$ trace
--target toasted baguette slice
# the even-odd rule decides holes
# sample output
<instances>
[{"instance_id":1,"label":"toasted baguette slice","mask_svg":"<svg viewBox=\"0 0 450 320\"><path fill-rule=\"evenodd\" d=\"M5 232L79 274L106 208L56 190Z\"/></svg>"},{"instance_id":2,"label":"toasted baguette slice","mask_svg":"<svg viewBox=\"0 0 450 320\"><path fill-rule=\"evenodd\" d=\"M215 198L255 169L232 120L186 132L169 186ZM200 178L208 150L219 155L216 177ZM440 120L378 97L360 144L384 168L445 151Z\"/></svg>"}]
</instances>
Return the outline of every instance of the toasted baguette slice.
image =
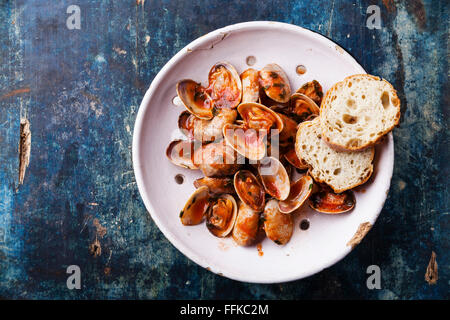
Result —
<instances>
[{"instance_id":1,"label":"toasted baguette slice","mask_svg":"<svg viewBox=\"0 0 450 320\"><path fill-rule=\"evenodd\" d=\"M373 145L398 124L400 117L400 101L395 90L390 83L372 75L361 74L347 77L343 81L336 84L327 92L322 102L320 114L323 137L329 144L340 149L351 150L361 150Z\"/></svg>"},{"instance_id":2,"label":"toasted baguette slice","mask_svg":"<svg viewBox=\"0 0 450 320\"><path fill-rule=\"evenodd\" d=\"M366 182L372 174L373 170L374 147L370 147L362 151L339 151L331 147L323 140L320 125L320 120L318 116L315 120L302 122L299 126L296 137L295 149L298 157L304 160L311 166L310 173L316 182L328 184L335 192L340 193L346 190L351 189Z\"/></svg>"}]
</instances>

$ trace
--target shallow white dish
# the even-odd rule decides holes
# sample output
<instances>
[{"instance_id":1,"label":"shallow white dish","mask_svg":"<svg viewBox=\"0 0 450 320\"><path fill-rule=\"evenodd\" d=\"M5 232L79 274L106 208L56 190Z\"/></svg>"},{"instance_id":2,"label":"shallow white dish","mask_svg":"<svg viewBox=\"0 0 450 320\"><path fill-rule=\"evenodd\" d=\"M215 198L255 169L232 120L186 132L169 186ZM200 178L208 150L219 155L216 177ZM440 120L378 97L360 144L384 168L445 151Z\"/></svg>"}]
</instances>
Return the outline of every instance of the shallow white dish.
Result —
<instances>
[{"instance_id":1,"label":"shallow white dish","mask_svg":"<svg viewBox=\"0 0 450 320\"><path fill-rule=\"evenodd\" d=\"M373 225L381 210L387 196L393 169L394 158L392 133L376 148L375 167L373 177L355 193L357 202L354 210L349 213L334 216L317 213L306 207L296 216L294 233L288 245L279 246L266 238L262 243L262 257L255 246L241 248L234 244L231 238L219 239L211 235L204 224L188 227L182 225L178 214L194 190L193 181L202 176L201 171L192 171L175 166L166 159L165 150L170 141L182 135L176 131L178 115L185 109L172 103L176 95L175 86L179 80L187 78L206 84L209 70L217 61L228 61L240 72L249 67L246 63L246 57L253 56L257 59L252 68L260 69L267 63L277 63L287 72L293 90L314 79L319 81L325 92L335 83L352 74L365 73L364 69L346 52L332 41L318 34L294 25L264 21L242 23L219 29L197 39L177 53L161 70L152 82L141 103L134 128L133 141L133 163L137 184L144 203L158 227L175 247L193 261L213 272L235 280L259 283L272 283L290 281L306 277L329 267L343 258L351 251L351 246L347 244L362 223L368 222ZM310 226L306 231L299 229L300 220L309 218ZM296 74L296 66L305 65L308 71L302 75ZM177 184L174 177L178 174L185 175L184 184Z\"/></svg>"}]
</instances>

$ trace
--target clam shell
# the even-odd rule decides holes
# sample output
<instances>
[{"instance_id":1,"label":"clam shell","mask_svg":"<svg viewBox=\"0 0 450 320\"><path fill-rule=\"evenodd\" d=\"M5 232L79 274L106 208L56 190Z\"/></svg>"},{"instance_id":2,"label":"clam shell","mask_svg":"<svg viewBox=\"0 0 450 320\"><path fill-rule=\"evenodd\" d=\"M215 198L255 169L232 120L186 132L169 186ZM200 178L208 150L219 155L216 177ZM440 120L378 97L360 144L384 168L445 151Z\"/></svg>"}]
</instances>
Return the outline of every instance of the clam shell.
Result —
<instances>
[{"instance_id":1,"label":"clam shell","mask_svg":"<svg viewBox=\"0 0 450 320\"><path fill-rule=\"evenodd\" d=\"M223 194L219 196L219 197L212 201L207 212L207 227L210 232L217 237L225 237L230 234L235 224L238 210L236 201L235 201L234 197L228 194ZM231 205L231 208L228 207Z\"/></svg>"},{"instance_id":2,"label":"clam shell","mask_svg":"<svg viewBox=\"0 0 450 320\"><path fill-rule=\"evenodd\" d=\"M178 82L176 86L176 89L178 96L188 111L193 114L200 119L204 119L208 120L213 118L213 102L207 92L206 89L201 86L201 84L189 79L185 79Z\"/></svg>"},{"instance_id":3,"label":"clam shell","mask_svg":"<svg viewBox=\"0 0 450 320\"><path fill-rule=\"evenodd\" d=\"M193 184L197 188L204 186L208 187L209 191L212 193L217 194L221 194L225 193L230 194L235 193L235 187L234 189L233 179L229 177L204 177L202 178L196 179Z\"/></svg>"},{"instance_id":4,"label":"clam shell","mask_svg":"<svg viewBox=\"0 0 450 320\"><path fill-rule=\"evenodd\" d=\"M260 160L265 156L266 152L265 135L260 135L256 130L244 127L246 125L226 124L223 128L224 139L228 145L241 155L251 160Z\"/></svg>"},{"instance_id":5,"label":"clam shell","mask_svg":"<svg viewBox=\"0 0 450 320\"><path fill-rule=\"evenodd\" d=\"M195 121L199 118L197 118L192 114L188 111L184 111L179 115L178 122L178 127L180 130L187 138L192 139L194 138L194 127Z\"/></svg>"},{"instance_id":6,"label":"clam shell","mask_svg":"<svg viewBox=\"0 0 450 320\"><path fill-rule=\"evenodd\" d=\"M283 123L283 129L280 133L279 139L280 143L289 141L291 142L295 142L296 135L297 129L297 125L298 125L296 121L283 114L279 113L276 114L279 116Z\"/></svg>"},{"instance_id":7,"label":"clam shell","mask_svg":"<svg viewBox=\"0 0 450 320\"><path fill-rule=\"evenodd\" d=\"M273 197L278 200L285 200L289 196L290 190L290 183L288 174L284 166L279 160L274 157L266 157L260 164L258 167L258 172L261 178L263 184L267 193Z\"/></svg>"},{"instance_id":8,"label":"clam shell","mask_svg":"<svg viewBox=\"0 0 450 320\"><path fill-rule=\"evenodd\" d=\"M299 170L304 170L309 168L309 165L303 160L299 158L298 157L295 150L295 147L291 147L284 155L284 159L285 158L287 162L296 168L301 169Z\"/></svg>"},{"instance_id":9,"label":"clam shell","mask_svg":"<svg viewBox=\"0 0 450 320\"><path fill-rule=\"evenodd\" d=\"M308 175L301 176L302 177L292 184L291 184L289 196L285 200L278 203L278 207L281 213L290 213L302 206L304 202L308 199L311 194L313 185L313 179Z\"/></svg>"},{"instance_id":10,"label":"clam shell","mask_svg":"<svg viewBox=\"0 0 450 320\"><path fill-rule=\"evenodd\" d=\"M186 203L183 209L180 213L180 218L183 225L195 225L200 224L203 220L206 213L209 207L209 193L207 187L201 187L195 191L190 197Z\"/></svg>"},{"instance_id":11,"label":"clam shell","mask_svg":"<svg viewBox=\"0 0 450 320\"><path fill-rule=\"evenodd\" d=\"M268 133L270 129L277 129L279 133L283 131L284 125L282 120L278 114L271 109L261 104L253 102L247 103L241 103L238 107L238 111L247 127L252 129L259 130L264 130Z\"/></svg>"},{"instance_id":12,"label":"clam shell","mask_svg":"<svg viewBox=\"0 0 450 320\"><path fill-rule=\"evenodd\" d=\"M290 109L293 114L295 114L302 122L308 118L313 115L319 115L320 109L314 101L307 96L300 93L296 93L291 96L290 101Z\"/></svg>"},{"instance_id":13,"label":"clam shell","mask_svg":"<svg viewBox=\"0 0 450 320\"><path fill-rule=\"evenodd\" d=\"M291 239L293 232L293 220L292 215L286 214L279 211L278 206L278 201L273 199L268 201L265 207L263 215L264 227L265 232L268 238L274 242L279 245L283 245L287 243Z\"/></svg>"},{"instance_id":14,"label":"clam shell","mask_svg":"<svg viewBox=\"0 0 450 320\"><path fill-rule=\"evenodd\" d=\"M320 185L317 190L312 193L309 199L309 206L316 211L323 213L330 214L338 214L342 213L347 212L353 209L356 203L355 195L352 190L347 190L342 193L338 194L333 191L330 187L326 186Z\"/></svg>"},{"instance_id":15,"label":"clam shell","mask_svg":"<svg viewBox=\"0 0 450 320\"><path fill-rule=\"evenodd\" d=\"M259 71L260 85L263 89L266 95L271 99L277 102L283 103L288 102L291 94L291 90L288 77L281 67L278 65L273 63L267 65Z\"/></svg>"},{"instance_id":16,"label":"clam shell","mask_svg":"<svg viewBox=\"0 0 450 320\"><path fill-rule=\"evenodd\" d=\"M265 202L265 191L264 187L260 184L258 180L251 171L247 170L241 170L235 173L234 180L234 186L235 190L241 201L247 205L252 209L259 212L263 210Z\"/></svg>"},{"instance_id":17,"label":"clam shell","mask_svg":"<svg viewBox=\"0 0 450 320\"><path fill-rule=\"evenodd\" d=\"M250 68L243 72L240 76L242 84L242 103L247 102L257 102L260 100L259 89L260 91L259 80L259 74L257 70Z\"/></svg>"},{"instance_id":18,"label":"clam shell","mask_svg":"<svg viewBox=\"0 0 450 320\"><path fill-rule=\"evenodd\" d=\"M319 83L318 81L314 80L309 82L308 82L301 86L296 92L296 93L300 93L305 95L312 99L319 107L320 107L323 96L323 92L322 87Z\"/></svg>"},{"instance_id":19,"label":"clam shell","mask_svg":"<svg viewBox=\"0 0 450 320\"><path fill-rule=\"evenodd\" d=\"M244 162L244 160L229 146L223 141L215 142L204 145L199 149L195 151L194 158L194 162L203 173L206 176L226 176L234 174L238 171Z\"/></svg>"},{"instance_id":20,"label":"clam shell","mask_svg":"<svg viewBox=\"0 0 450 320\"><path fill-rule=\"evenodd\" d=\"M235 225L232 232L232 238L238 245L242 246L246 246L254 244L257 239L259 227L260 219L260 215L257 211L253 210L248 206L244 203L242 201L239 205L238 213Z\"/></svg>"},{"instance_id":21,"label":"clam shell","mask_svg":"<svg viewBox=\"0 0 450 320\"><path fill-rule=\"evenodd\" d=\"M225 124L230 123L234 123L236 119L237 115L237 111L232 109L218 109L213 118L209 120L196 119L193 124L193 135L195 139L204 143L209 142L222 140L223 136L223 128Z\"/></svg>"},{"instance_id":22,"label":"clam shell","mask_svg":"<svg viewBox=\"0 0 450 320\"><path fill-rule=\"evenodd\" d=\"M174 164L181 167L189 169L199 169L197 165L194 162L194 153L197 146L194 142L190 141L182 140L173 140L169 145L166 150L166 155L169 160Z\"/></svg>"},{"instance_id":23,"label":"clam shell","mask_svg":"<svg viewBox=\"0 0 450 320\"><path fill-rule=\"evenodd\" d=\"M235 68L229 62L217 62L211 69L208 77L209 81L208 92L214 104L214 107L219 109L224 108L236 108L241 101L242 95L242 86L240 77Z\"/></svg>"}]
</instances>

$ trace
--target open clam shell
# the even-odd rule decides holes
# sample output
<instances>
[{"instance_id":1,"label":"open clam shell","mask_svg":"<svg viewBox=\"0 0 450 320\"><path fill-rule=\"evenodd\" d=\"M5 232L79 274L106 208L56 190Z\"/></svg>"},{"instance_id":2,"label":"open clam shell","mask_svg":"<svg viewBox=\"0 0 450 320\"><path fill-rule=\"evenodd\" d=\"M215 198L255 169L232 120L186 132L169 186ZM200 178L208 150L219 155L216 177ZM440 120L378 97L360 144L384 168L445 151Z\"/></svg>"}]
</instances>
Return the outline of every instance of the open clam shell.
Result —
<instances>
[{"instance_id":1,"label":"open clam shell","mask_svg":"<svg viewBox=\"0 0 450 320\"><path fill-rule=\"evenodd\" d=\"M313 179L308 175L301 176L302 177L292 184L291 184L289 196L285 200L278 203L278 207L281 213L290 213L302 206L304 202L308 199L311 194L313 185Z\"/></svg>"},{"instance_id":2,"label":"open clam shell","mask_svg":"<svg viewBox=\"0 0 450 320\"><path fill-rule=\"evenodd\" d=\"M214 115L213 112L213 103L210 97L207 92L207 89L201 86L201 84L189 79L185 79L177 83L176 89L178 96L188 111L193 114L197 117L201 119L212 119Z\"/></svg>"},{"instance_id":3,"label":"open clam shell","mask_svg":"<svg viewBox=\"0 0 450 320\"><path fill-rule=\"evenodd\" d=\"M303 160L299 158L298 157L295 150L295 147L291 147L284 155L284 159L285 158L287 162L296 168L301 169L299 170L304 170L309 168L309 165Z\"/></svg>"},{"instance_id":4,"label":"open clam shell","mask_svg":"<svg viewBox=\"0 0 450 320\"><path fill-rule=\"evenodd\" d=\"M225 237L230 234L235 224L238 210L236 202L232 195L227 194L223 194L210 201L210 205L206 215L206 224L208 229L211 233L217 237Z\"/></svg>"},{"instance_id":5,"label":"open clam shell","mask_svg":"<svg viewBox=\"0 0 450 320\"><path fill-rule=\"evenodd\" d=\"M317 104L311 99L307 96L300 93L296 93L291 96L290 101L290 109L293 114L301 121L305 120L313 115L315 116L320 114L320 110Z\"/></svg>"},{"instance_id":6,"label":"open clam shell","mask_svg":"<svg viewBox=\"0 0 450 320\"><path fill-rule=\"evenodd\" d=\"M284 158L279 158L280 161L283 165L287 173L290 180L291 181L293 174L295 170L295 168L283 157Z\"/></svg>"},{"instance_id":7,"label":"open clam shell","mask_svg":"<svg viewBox=\"0 0 450 320\"><path fill-rule=\"evenodd\" d=\"M192 139L194 138L194 125L196 120L199 120L194 115L187 111L183 111L179 116L178 121L178 127L180 130L187 138Z\"/></svg>"},{"instance_id":8,"label":"open clam shell","mask_svg":"<svg viewBox=\"0 0 450 320\"><path fill-rule=\"evenodd\" d=\"M193 183L196 188L198 188L204 186L208 187L210 193L217 194L223 194L225 193L230 194L235 193L235 187L234 189L233 179L229 177L205 177L197 179Z\"/></svg>"},{"instance_id":9,"label":"open clam shell","mask_svg":"<svg viewBox=\"0 0 450 320\"><path fill-rule=\"evenodd\" d=\"M243 72L240 76L242 84L242 103L249 102L257 102L260 100L259 89L260 91L259 80L259 74L257 70L250 68Z\"/></svg>"},{"instance_id":10,"label":"open clam shell","mask_svg":"<svg viewBox=\"0 0 450 320\"><path fill-rule=\"evenodd\" d=\"M337 214L347 212L353 209L356 203L355 195L352 190L348 190L343 192L339 194L334 192L330 187L323 185L319 185L316 191L312 193L309 199L309 206L316 211L323 213L330 214Z\"/></svg>"},{"instance_id":11,"label":"open clam shell","mask_svg":"<svg viewBox=\"0 0 450 320\"><path fill-rule=\"evenodd\" d=\"M289 103L282 103L284 104L273 102L267 103L267 102L262 100L260 103L268 107L272 110L279 114L288 114L289 112Z\"/></svg>"},{"instance_id":12,"label":"open clam shell","mask_svg":"<svg viewBox=\"0 0 450 320\"><path fill-rule=\"evenodd\" d=\"M206 120L198 118L194 115L187 111L181 113L178 119L178 127L183 134L190 139L194 139L205 143L222 140L223 136L223 126L228 123L234 123L237 117L237 111L230 109L217 110L216 115L210 120Z\"/></svg>"},{"instance_id":13,"label":"open clam shell","mask_svg":"<svg viewBox=\"0 0 450 320\"><path fill-rule=\"evenodd\" d=\"M235 151L223 141L206 144L194 152L194 162L203 173L206 176L225 176L235 174L241 167L244 162L240 155L235 152Z\"/></svg>"},{"instance_id":14,"label":"open clam shell","mask_svg":"<svg viewBox=\"0 0 450 320\"><path fill-rule=\"evenodd\" d=\"M264 207L265 201L265 191L264 187L260 184L257 178L248 170L241 170L235 173L234 180L234 186L235 190L241 201L247 205L252 209L256 211L262 211Z\"/></svg>"},{"instance_id":15,"label":"open clam shell","mask_svg":"<svg viewBox=\"0 0 450 320\"><path fill-rule=\"evenodd\" d=\"M251 160L260 160L265 156L266 152L266 135L261 134L254 129L246 128L245 125L227 124L223 127L223 133L224 139L228 145L241 155Z\"/></svg>"},{"instance_id":16,"label":"open clam shell","mask_svg":"<svg viewBox=\"0 0 450 320\"><path fill-rule=\"evenodd\" d=\"M268 238L274 242L279 245L283 245L287 243L291 239L293 232L293 220L292 215L286 214L279 211L278 204L277 200L272 199L268 201L265 207L263 215L264 227L265 232Z\"/></svg>"},{"instance_id":17,"label":"open clam shell","mask_svg":"<svg viewBox=\"0 0 450 320\"><path fill-rule=\"evenodd\" d=\"M225 124L230 123L234 123L237 117L237 111L233 109L218 109L214 116L211 120L207 120L197 119L194 121L193 134L195 140L202 141L203 143L222 140L223 136L223 128Z\"/></svg>"},{"instance_id":18,"label":"open clam shell","mask_svg":"<svg viewBox=\"0 0 450 320\"><path fill-rule=\"evenodd\" d=\"M252 209L244 203L242 201L239 205L238 213L235 225L232 231L232 238L238 245L242 246L246 246L254 244L257 239L259 227L260 219L260 214L256 211Z\"/></svg>"},{"instance_id":19,"label":"open clam shell","mask_svg":"<svg viewBox=\"0 0 450 320\"><path fill-rule=\"evenodd\" d=\"M201 187L195 191L190 197L186 203L183 209L180 213L180 218L183 225L195 225L200 224L203 220L208 209L210 204L209 201L210 196L207 187Z\"/></svg>"},{"instance_id":20,"label":"open clam shell","mask_svg":"<svg viewBox=\"0 0 450 320\"><path fill-rule=\"evenodd\" d=\"M215 108L236 108L241 101L242 95L242 86L240 77L235 68L229 62L217 62L211 69L208 76L209 82L208 91L213 102Z\"/></svg>"},{"instance_id":21,"label":"open clam shell","mask_svg":"<svg viewBox=\"0 0 450 320\"><path fill-rule=\"evenodd\" d=\"M267 193L273 197L278 200L285 200L289 196L290 190L290 183L289 176L285 168L281 162L277 158L273 157L267 157L263 159L258 167L258 172L261 178L263 184Z\"/></svg>"},{"instance_id":22,"label":"open clam shell","mask_svg":"<svg viewBox=\"0 0 450 320\"><path fill-rule=\"evenodd\" d=\"M296 93L300 93L305 95L312 99L319 107L320 107L323 96L323 92L322 87L319 83L318 81L314 80L309 82L308 82L301 86L296 92Z\"/></svg>"},{"instance_id":23,"label":"open clam shell","mask_svg":"<svg viewBox=\"0 0 450 320\"><path fill-rule=\"evenodd\" d=\"M288 77L284 71L279 65L273 63L267 65L259 71L260 85L263 89L266 95L271 99L277 102L283 103L288 102L291 94L291 90Z\"/></svg>"},{"instance_id":24,"label":"open clam shell","mask_svg":"<svg viewBox=\"0 0 450 320\"><path fill-rule=\"evenodd\" d=\"M180 140L173 140L169 145L166 150L166 155L169 160L175 165L189 169L200 169L194 162L194 154L196 145L192 141Z\"/></svg>"},{"instance_id":25,"label":"open clam shell","mask_svg":"<svg viewBox=\"0 0 450 320\"><path fill-rule=\"evenodd\" d=\"M283 131L284 125L282 120L278 114L269 108L261 104L253 102L247 103L241 103L238 107L238 111L247 127L253 129L260 131L264 131L268 133L270 129L276 129L279 133Z\"/></svg>"},{"instance_id":26,"label":"open clam shell","mask_svg":"<svg viewBox=\"0 0 450 320\"><path fill-rule=\"evenodd\" d=\"M279 113L276 114L279 116L283 123L283 129L280 133L279 139L280 143L284 143L295 142L296 135L297 131L297 125L298 125L296 121L283 114Z\"/></svg>"}]
</instances>

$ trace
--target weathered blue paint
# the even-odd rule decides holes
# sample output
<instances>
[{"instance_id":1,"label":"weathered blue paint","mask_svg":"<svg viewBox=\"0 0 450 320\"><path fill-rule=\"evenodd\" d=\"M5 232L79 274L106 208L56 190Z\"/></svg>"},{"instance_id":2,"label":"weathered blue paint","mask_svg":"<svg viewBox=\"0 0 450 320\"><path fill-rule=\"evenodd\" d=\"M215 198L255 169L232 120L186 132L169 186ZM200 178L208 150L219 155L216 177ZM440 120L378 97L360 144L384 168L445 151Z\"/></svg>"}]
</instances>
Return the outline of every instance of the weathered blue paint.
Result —
<instances>
[{"instance_id":1,"label":"weathered blue paint","mask_svg":"<svg viewBox=\"0 0 450 320\"><path fill-rule=\"evenodd\" d=\"M449 9L448 1L343 1L226 1L219 0L87 1L14 0L0 3L0 298L250 298L262 299L319 298L365 298L374 299L449 298L449 243L448 62L447 57ZM379 220L361 244L342 261L310 278L286 284L258 285L235 282L213 274L189 261L167 241L148 215L141 201L132 171L131 152L132 131L137 109L145 91L160 68L179 50L192 40L210 31L230 24L252 20L268 20L288 22L314 30L331 38L356 57L369 73L379 75L391 81L399 91L403 107L401 126L395 130L395 169L389 196ZM22 186L18 187L18 156L19 120L22 115L30 120L32 135L31 161ZM82 272L82 290L67 290L65 268L72 264L80 265ZM372 264L380 265L382 272L382 290L367 290L365 269ZM429 286L423 278L432 250L436 251L440 278L435 286ZM67 30L66 25L66 8L72 4L80 5L82 15L81 30ZM382 30L365 28L367 6L377 4L381 8ZM90 254L89 247L97 238L101 244L101 256L95 257Z\"/></svg>"}]
</instances>

